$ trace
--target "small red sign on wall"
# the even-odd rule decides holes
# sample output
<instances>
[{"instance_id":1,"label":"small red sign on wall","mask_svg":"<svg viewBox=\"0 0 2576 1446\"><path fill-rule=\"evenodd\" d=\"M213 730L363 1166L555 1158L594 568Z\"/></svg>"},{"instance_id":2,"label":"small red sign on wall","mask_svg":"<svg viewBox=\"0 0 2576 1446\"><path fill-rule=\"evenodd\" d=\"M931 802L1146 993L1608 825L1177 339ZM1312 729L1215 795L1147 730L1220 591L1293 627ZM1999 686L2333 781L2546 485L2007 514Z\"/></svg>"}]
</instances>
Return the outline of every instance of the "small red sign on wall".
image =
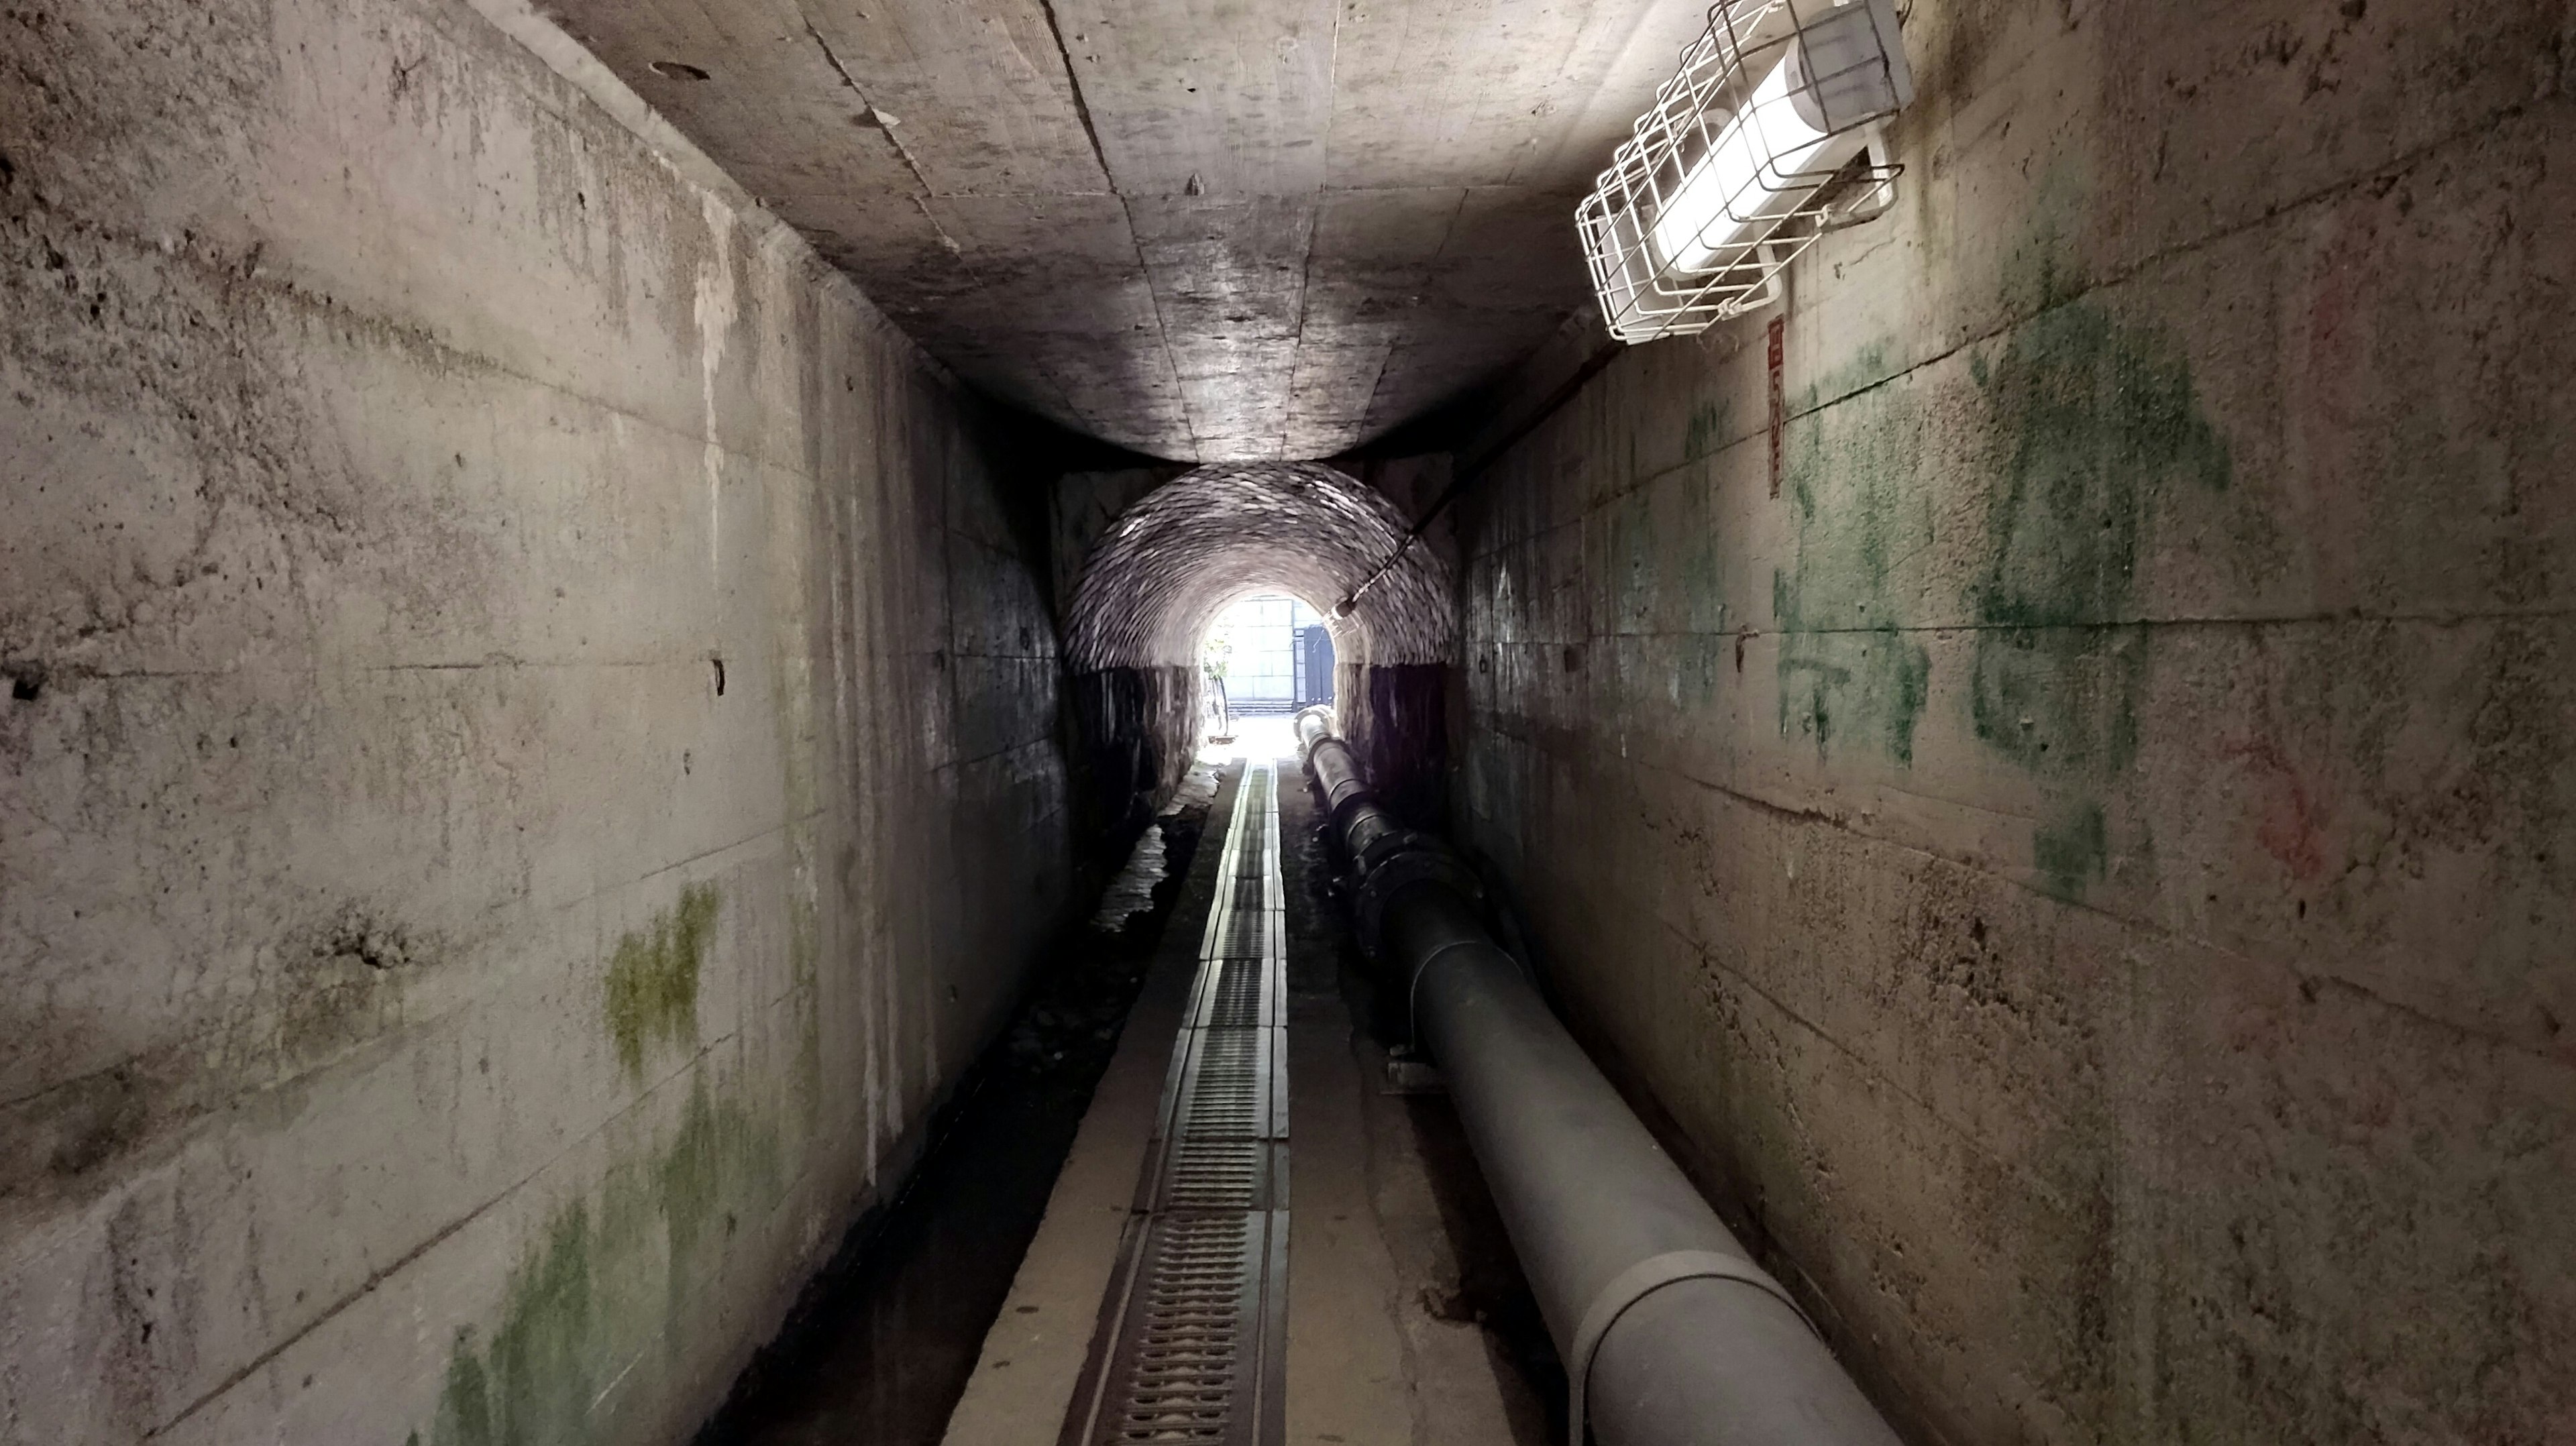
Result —
<instances>
[{"instance_id":1,"label":"small red sign on wall","mask_svg":"<svg viewBox=\"0 0 2576 1446\"><path fill-rule=\"evenodd\" d=\"M1769 321L1767 331L1767 370L1769 469L1769 495L1775 499L1780 495L1782 475L1782 439L1785 416L1785 400L1783 382L1785 315L1777 315Z\"/></svg>"}]
</instances>

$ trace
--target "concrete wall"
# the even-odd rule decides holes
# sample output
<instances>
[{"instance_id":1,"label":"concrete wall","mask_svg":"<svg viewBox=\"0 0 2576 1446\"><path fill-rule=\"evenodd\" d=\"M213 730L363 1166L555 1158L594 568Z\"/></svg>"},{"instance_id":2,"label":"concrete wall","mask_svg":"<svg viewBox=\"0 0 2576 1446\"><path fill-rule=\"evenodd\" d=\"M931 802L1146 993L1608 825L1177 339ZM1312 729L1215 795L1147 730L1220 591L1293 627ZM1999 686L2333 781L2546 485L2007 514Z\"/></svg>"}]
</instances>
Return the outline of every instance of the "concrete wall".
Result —
<instances>
[{"instance_id":1,"label":"concrete wall","mask_svg":"<svg viewBox=\"0 0 2576 1446\"><path fill-rule=\"evenodd\" d=\"M14 11L2 29L13 101L0 109L0 667L0 1346L0 1438L13 1442L649 1442L685 1439L845 1224L903 1166L926 1114L997 1020L1065 896L1067 857L1050 609L1006 506L1015 424L963 395L855 294L546 30L492 3L557 65L448 0L155 1Z\"/></svg>"},{"instance_id":2,"label":"concrete wall","mask_svg":"<svg viewBox=\"0 0 2576 1446\"><path fill-rule=\"evenodd\" d=\"M1964 1442L2517 1442L2576 1438L2576 948L2576 488L2566 379L2576 375L2576 23L2562 4L1917 2L1907 32L1922 97L1895 130L1906 173L1896 215L1830 239L1795 269L1774 413L1763 316L1627 352L1503 458L1466 504L1462 826L1515 880L1572 1008L1671 1113L1704 1171L1916 1439Z\"/></svg>"}]
</instances>

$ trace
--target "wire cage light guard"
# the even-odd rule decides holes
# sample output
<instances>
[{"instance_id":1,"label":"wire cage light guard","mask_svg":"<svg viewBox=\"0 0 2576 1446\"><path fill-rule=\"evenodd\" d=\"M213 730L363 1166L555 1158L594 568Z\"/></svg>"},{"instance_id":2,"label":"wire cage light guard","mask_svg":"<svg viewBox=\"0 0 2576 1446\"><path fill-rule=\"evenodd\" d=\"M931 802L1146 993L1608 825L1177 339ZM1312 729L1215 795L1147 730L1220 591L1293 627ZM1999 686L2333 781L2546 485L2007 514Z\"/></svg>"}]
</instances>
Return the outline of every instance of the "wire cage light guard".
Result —
<instances>
[{"instance_id":1,"label":"wire cage light guard","mask_svg":"<svg viewBox=\"0 0 2576 1446\"><path fill-rule=\"evenodd\" d=\"M1700 39L1682 53L1680 72L1662 87L1577 212L1578 230L1609 331L1624 343L1691 334L1775 299L1781 270L1826 232L1877 215L1891 203L1898 167L1886 162L1882 125L1913 97L1894 0L1719 0Z\"/></svg>"}]
</instances>

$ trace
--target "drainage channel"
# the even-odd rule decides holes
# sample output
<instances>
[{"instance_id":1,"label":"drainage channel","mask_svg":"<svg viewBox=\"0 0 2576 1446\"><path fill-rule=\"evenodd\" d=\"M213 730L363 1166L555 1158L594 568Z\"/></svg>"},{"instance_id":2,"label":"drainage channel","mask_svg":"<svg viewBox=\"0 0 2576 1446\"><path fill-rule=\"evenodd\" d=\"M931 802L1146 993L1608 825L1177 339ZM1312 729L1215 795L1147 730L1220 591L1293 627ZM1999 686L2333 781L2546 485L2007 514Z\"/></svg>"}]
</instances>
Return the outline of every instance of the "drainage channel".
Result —
<instances>
[{"instance_id":1,"label":"drainage channel","mask_svg":"<svg viewBox=\"0 0 2576 1446\"><path fill-rule=\"evenodd\" d=\"M1059 1439L1059 1446L1126 1446L1149 1442L1273 1446L1285 1438L1284 1377L1288 1218L1285 926L1275 765L1247 762L1218 866L1218 884L1184 1021L1176 1039L1152 1142L1090 1352Z\"/></svg>"}]
</instances>

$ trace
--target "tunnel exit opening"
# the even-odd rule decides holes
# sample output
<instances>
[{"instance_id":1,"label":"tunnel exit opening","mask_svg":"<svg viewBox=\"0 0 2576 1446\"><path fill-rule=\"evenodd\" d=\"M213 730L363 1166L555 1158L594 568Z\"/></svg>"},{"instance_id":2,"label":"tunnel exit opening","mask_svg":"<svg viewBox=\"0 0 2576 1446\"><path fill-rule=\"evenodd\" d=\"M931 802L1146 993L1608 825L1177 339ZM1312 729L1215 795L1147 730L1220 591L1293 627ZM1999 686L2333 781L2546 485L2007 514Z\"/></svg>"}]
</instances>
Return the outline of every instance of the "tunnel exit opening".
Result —
<instances>
[{"instance_id":1,"label":"tunnel exit opening","mask_svg":"<svg viewBox=\"0 0 2576 1446\"><path fill-rule=\"evenodd\" d=\"M1282 758L1294 750L1286 722L1299 708L1333 703L1336 650L1333 625L1324 613L1303 597L1273 590L1245 594L1224 605L1202 632L1197 650L1202 752Z\"/></svg>"},{"instance_id":2,"label":"tunnel exit opening","mask_svg":"<svg viewBox=\"0 0 2576 1446\"><path fill-rule=\"evenodd\" d=\"M1302 694L1332 700L1341 723L1403 800L1420 797L1435 817L1444 734L1445 674L1453 654L1455 603L1448 560L1434 547L1405 545L1414 524L1389 496L1358 476L1318 463L1213 463L1161 482L1119 509L1090 542L1067 611L1065 649L1088 835L1110 853L1123 849L1208 743L1213 686L1206 673L1205 644L1230 609L1258 598L1275 598L1273 621L1329 627L1329 666L1310 633L1303 642L1306 681L1298 687L1299 645L1271 633L1264 680L1252 689L1250 665L1227 659L1227 703L1251 702L1277 724L1276 757L1294 747L1285 723ZM1324 608L1360 594L1345 616L1327 618ZM1222 747L1228 758L1250 746L1240 737ZM1408 793L1402 780L1430 780Z\"/></svg>"}]
</instances>

